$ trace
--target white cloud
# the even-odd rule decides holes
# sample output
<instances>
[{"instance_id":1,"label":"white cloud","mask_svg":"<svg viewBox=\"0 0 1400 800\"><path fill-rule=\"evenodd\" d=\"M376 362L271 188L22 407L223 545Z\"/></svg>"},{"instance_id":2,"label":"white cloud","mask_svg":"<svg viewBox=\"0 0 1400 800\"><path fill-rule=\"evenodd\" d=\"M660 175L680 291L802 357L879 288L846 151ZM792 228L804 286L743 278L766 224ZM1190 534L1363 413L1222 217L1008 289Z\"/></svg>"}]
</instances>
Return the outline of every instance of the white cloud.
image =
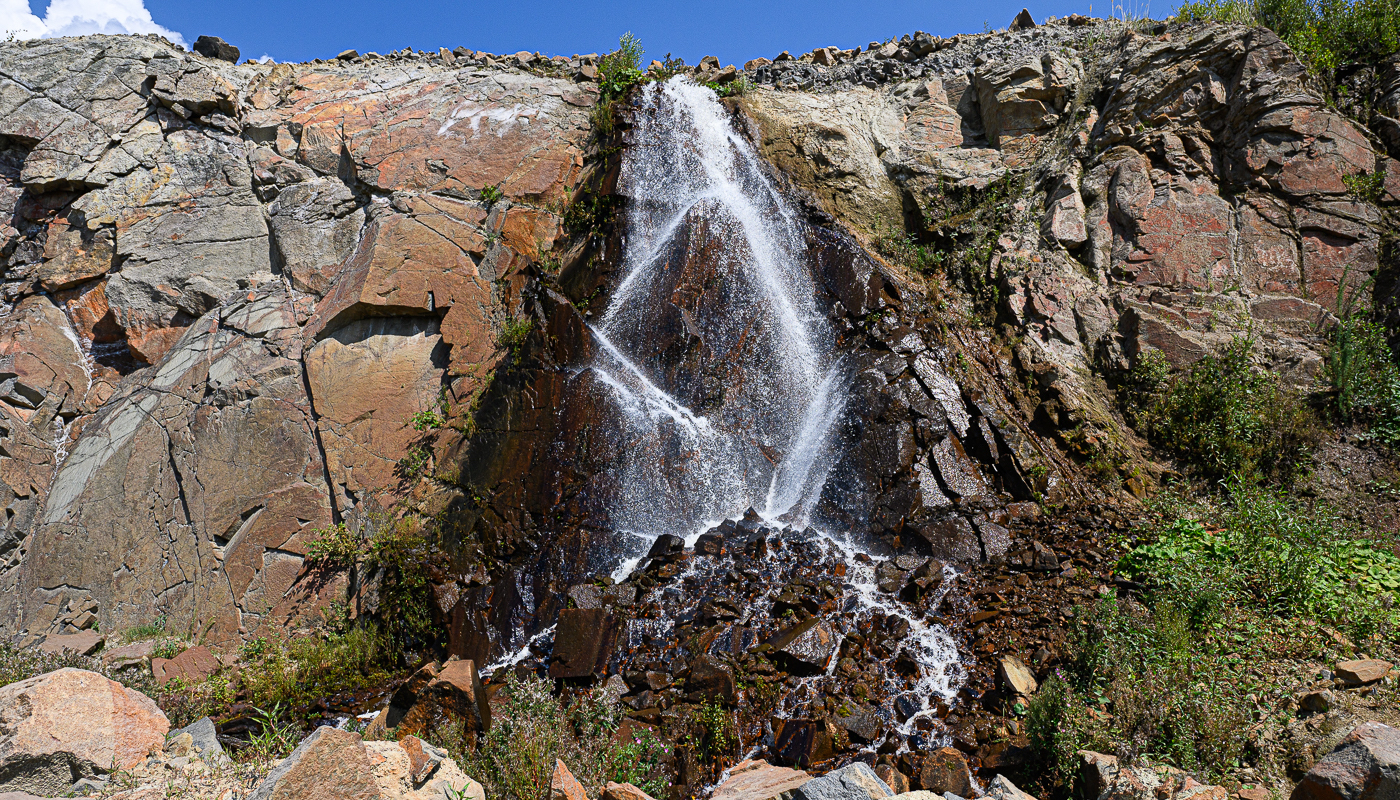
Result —
<instances>
[{"instance_id":1,"label":"white cloud","mask_svg":"<svg viewBox=\"0 0 1400 800\"><path fill-rule=\"evenodd\" d=\"M42 19L32 13L27 0L0 0L0 38L11 34L20 39L72 36L101 33L110 34L134 34L157 33L178 44L186 44L182 36L155 23L142 0L51 0Z\"/></svg>"}]
</instances>

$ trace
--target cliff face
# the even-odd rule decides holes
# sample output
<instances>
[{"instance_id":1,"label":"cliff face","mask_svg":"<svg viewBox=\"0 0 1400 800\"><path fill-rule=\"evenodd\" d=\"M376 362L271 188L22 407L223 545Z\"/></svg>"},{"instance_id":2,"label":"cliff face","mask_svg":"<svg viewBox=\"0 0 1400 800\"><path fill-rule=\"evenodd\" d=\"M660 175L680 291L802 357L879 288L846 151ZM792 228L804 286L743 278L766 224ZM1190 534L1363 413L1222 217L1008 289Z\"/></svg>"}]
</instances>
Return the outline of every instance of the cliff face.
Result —
<instances>
[{"instance_id":1,"label":"cliff face","mask_svg":"<svg viewBox=\"0 0 1400 800\"><path fill-rule=\"evenodd\" d=\"M2 49L5 206L3 468L7 511L3 532L5 626L19 630L53 632L84 610L98 610L103 630L119 630L164 614L221 642L254 632L269 619L284 624L321 599L345 594L344 577L302 581L307 535L365 504L391 506L408 484L394 472L415 434L408 418L477 392L501 355L495 339L516 306L529 266L548 255L561 233L560 212L579 175L592 93L571 80L402 59L354 65L238 66L187 54L163 42L127 36L7 44ZM501 200L483 202L486 186L500 187Z\"/></svg>"},{"instance_id":2,"label":"cliff face","mask_svg":"<svg viewBox=\"0 0 1400 800\"><path fill-rule=\"evenodd\" d=\"M0 534L0 624L7 632L60 633L87 610L110 632L165 616L218 644L286 625L361 590L347 576L307 570L304 560L312 531L405 504L497 559L489 575L464 562L437 594L457 650L480 658L499 653L505 629L540 630L590 570L610 454L589 451L591 418L570 402L592 302L615 288L620 233L579 208L611 193L614 166L591 129L591 64L451 53L298 65L230 65L136 36L0 44L0 198L6 213L0 342L0 463L6 515ZM1400 168L1365 131L1325 106L1286 47L1267 31L1199 25L1146 35L1107 23L1055 24L1027 31L939 40L921 35L861 54L826 49L798 60L748 65L755 88L731 106L787 191L800 199L822 300L862 376L842 469L862 496L824 498L834 517L949 558L974 560L1004 555L1008 502L1147 494L1158 468L1115 411L1106 382L1151 347L1184 366L1246 328L1258 333L1268 365L1304 385L1315 375L1338 297L1390 291L1387 208L1400 198ZM1016 185L979 265L1004 337L946 314L929 281L861 249L896 231L961 245L947 201ZM1099 487L1082 480L1081 464L1109 452L1128 474ZM1382 172L1380 197L1353 197L1344 176ZM411 418L429 410L454 421L425 442ZM703 278L703 231L674 257ZM670 336L679 360L705 346L684 336L682 314Z\"/></svg>"}]
</instances>

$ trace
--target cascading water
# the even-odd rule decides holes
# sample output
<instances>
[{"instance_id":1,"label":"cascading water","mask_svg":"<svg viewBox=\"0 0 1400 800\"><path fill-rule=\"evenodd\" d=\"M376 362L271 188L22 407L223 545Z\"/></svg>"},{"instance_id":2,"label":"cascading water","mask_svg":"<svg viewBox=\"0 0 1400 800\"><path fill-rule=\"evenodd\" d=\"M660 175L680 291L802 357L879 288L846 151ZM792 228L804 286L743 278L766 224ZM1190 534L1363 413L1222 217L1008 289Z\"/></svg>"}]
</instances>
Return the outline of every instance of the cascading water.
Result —
<instances>
[{"instance_id":1,"label":"cascading water","mask_svg":"<svg viewBox=\"0 0 1400 800\"><path fill-rule=\"evenodd\" d=\"M844 580L836 627L847 634L877 618L903 625L899 651L919 666L914 677L885 668L886 722L904 738L901 746L929 744L936 700L951 700L963 677L954 643L943 626L876 589L875 567L887 558L818 519L817 504L839 447L836 436L852 378L823 309L806 250L803 223L782 199L750 144L735 131L713 92L679 77L644 88L633 141L624 157L619 190L629 200L622 277L602 318L590 330L596 346L585 373L595 379L594 400L615 410L616 461L612 465L613 494L607 508L609 528L623 535L617 579L626 578L661 533L694 539L718 521L739 519L752 507L765 522L790 534L786 559L767 556L762 581L770 582L764 600L776 596L782 583L813 564L839 565ZM663 616L633 625L633 647L669 638L677 619L694 614L694 594L658 586L646 598L663 609ZM697 555L668 586L719 589L731 585L736 574L717 559ZM773 713L794 716L818 697L837 666L833 657L825 674L809 678Z\"/></svg>"},{"instance_id":2,"label":"cascading water","mask_svg":"<svg viewBox=\"0 0 1400 800\"><path fill-rule=\"evenodd\" d=\"M611 526L649 541L662 533L697 534L706 524L757 508L765 518L806 524L829 462L829 434L843 407L842 364L806 265L803 236L790 210L767 179L753 147L735 133L713 93L681 78L645 88L635 142L624 160L620 189L630 200L622 279L593 334L599 347L591 369L617 402L627 449L619 476L620 495L611 509ZM658 340L657 330L683 327L684 354ZM703 252L702 265L683 263L698 250ZM667 359L687 362L667 369Z\"/></svg>"}]
</instances>

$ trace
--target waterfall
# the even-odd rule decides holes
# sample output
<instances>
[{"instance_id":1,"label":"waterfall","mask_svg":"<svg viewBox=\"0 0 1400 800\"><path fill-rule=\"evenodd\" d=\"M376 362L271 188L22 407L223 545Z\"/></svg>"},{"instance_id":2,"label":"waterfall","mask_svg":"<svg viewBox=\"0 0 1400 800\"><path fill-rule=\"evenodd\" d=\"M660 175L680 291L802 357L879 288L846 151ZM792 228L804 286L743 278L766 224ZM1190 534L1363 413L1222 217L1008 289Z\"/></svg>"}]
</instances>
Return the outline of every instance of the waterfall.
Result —
<instances>
[{"instance_id":1,"label":"waterfall","mask_svg":"<svg viewBox=\"0 0 1400 800\"><path fill-rule=\"evenodd\" d=\"M753 506L766 518L805 526L826 475L831 431L844 406L844 373L830 326L818 307L801 226L766 175L756 152L734 129L713 92L679 77L644 88L633 143L623 160L619 191L629 199L622 278L592 335L598 347L590 370L618 407L624 456L617 472L619 490L610 510L612 527L647 541L662 533L691 534Z\"/></svg>"},{"instance_id":2,"label":"waterfall","mask_svg":"<svg viewBox=\"0 0 1400 800\"><path fill-rule=\"evenodd\" d=\"M891 557L887 545L868 546L863 536L822 523L816 507L836 457L836 440L854 376L846 365L818 294L803 221L785 203L750 143L738 134L713 92L679 77L645 87L621 169L618 192L628 200L620 279L602 316L589 330L594 346L584 371L610 438L608 527L618 534L615 579L624 579L638 566L652 541L666 532L692 539L723 520L739 519L749 508L790 539L787 545L810 555L802 564L841 565L842 602L832 621L844 634L874 619L898 619L906 626L897 649L919 665L912 681L885 668L886 695L901 698L899 718L888 706L880 713L913 748L932 743L921 723L936 714L937 701L951 702L965 674L946 628L877 588L876 567ZM630 626L631 647L668 638L690 598L676 586L727 583L725 561L695 557L672 583L648 593L664 613ZM798 682L816 696L836 678L834 658L825 673ZM764 608L783 581L774 574L774 585L750 604ZM948 566L935 608L957 573ZM790 569L793 562L769 557L772 569ZM528 645L498 663L512 664L529 651ZM777 717L800 711L800 705L772 709Z\"/></svg>"}]
</instances>

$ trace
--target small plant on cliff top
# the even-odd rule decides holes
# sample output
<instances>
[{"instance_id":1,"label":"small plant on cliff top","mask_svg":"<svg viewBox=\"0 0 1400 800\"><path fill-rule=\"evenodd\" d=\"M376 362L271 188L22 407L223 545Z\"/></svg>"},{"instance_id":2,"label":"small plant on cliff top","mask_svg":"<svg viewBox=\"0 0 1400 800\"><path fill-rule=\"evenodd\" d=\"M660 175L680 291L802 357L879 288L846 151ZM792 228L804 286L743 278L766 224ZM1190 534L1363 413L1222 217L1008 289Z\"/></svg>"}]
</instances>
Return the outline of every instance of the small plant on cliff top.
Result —
<instances>
[{"instance_id":1,"label":"small plant on cliff top","mask_svg":"<svg viewBox=\"0 0 1400 800\"><path fill-rule=\"evenodd\" d=\"M600 60L598 73L599 87L604 98L611 99L621 96L642 79L641 62L644 51L638 38L629 32L620 37L618 49L606 55Z\"/></svg>"}]
</instances>

